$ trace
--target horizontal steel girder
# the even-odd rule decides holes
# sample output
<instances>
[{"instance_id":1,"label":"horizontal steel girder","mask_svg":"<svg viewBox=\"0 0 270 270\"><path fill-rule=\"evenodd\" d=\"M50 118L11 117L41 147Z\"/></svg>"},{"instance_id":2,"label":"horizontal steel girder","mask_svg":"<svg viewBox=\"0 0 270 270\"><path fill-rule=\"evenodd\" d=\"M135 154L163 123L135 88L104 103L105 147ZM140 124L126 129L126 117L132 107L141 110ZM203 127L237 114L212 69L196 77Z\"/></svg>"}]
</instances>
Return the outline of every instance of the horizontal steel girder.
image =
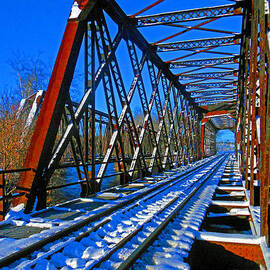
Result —
<instances>
[{"instance_id":1,"label":"horizontal steel girder","mask_svg":"<svg viewBox=\"0 0 270 270\"><path fill-rule=\"evenodd\" d=\"M164 52L171 51L184 50L201 48L222 46L233 45L239 45L240 43L240 36L227 36L229 37L212 38L204 39L192 40L177 42L166 43L162 43L157 45L152 45L157 48L157 52Z\"/></svg>"},{"instance_id":2,"label":"horizontal steel girder","mask_svg":"<svg viewBox=\"0 0 270 270\"><path fill-rule=\"evenodd\" d=\"M198 67L211 65L228 64L237 64L239 56L234 56L232 57L224 57L214 58L200 59L184 61L174 62L170 63L170 68L174 68L193 67Z\"/></svg>"},{"instance_id":3,"label":"horizontal steel girder","mask_svg":"<svg viewBox=\"0 0 270 270\"><path fill-rule=\"evenodd\" d=\"M210 89L200 89L188 92L192 94L190 95L196 94L205 93L209 92L210 93L214 92L213 93L227 92L231 92L236 91L237 93L237 89L233 88L216 89L208 88Z\"/></svg>"},{"instance_id":4,"label":"horizontal steel girder","mask_svg":"<svg viewBox=\"0 0 270 270\"><path fill-rule=\"evenodd\" d=\"M213 95L202 95L198 97L194 97L195 99L195 101L208 99L212 98L210 99L217 99L222 98L220 99L224 98L222 99L232 98L236 96L236 94L228 94L230 95L222 94L217 94Z\"/></svg>"},{"instance_id":5,"label":"horizontal steel girder","mask_svg":"<svg viewBox=\"0 0 270 270\"><path fill-rule=\"evenodd\" d=\"M237 76L237 70L233 71L225 72L217 72L201 73L187 74L183 74L178 76L179 79L217 79L222 77L222 78L230 76Z\"/></svg>"},{"instance_id":6,"label":"horizontal steel girder","mask_svg":"<svg viewBox=\"0 0 270 270\"><path fill-rule=\"evenodd\" d=\"M203 92L193 93L191 94L192 98L197 98L207 96L213 95L214 97L217 94L234 94L237 92L234 90L229 90L225 91L211 91Z\"/></svg>"},{"instance_id":7,"label":"horizontal steel girder","mask_svg":"<svg viewBox=\"0 0 270 270\"><path fill-rule=\"evenodd\" d=\"M240 15L242 10L239 10L239 5L224 5L222 6L211 7L203 8L186 10L173 12L163 13L153 15L145 16L140 16L136 17L138 27L152 26L166 24L183 22L188 21L200 20L212 18L224 17L236 15Z\"/></svg>"},{"instance_id":8,"label":"horizontal steel girder","mask_svg":"<svg viewBox=\"0 0 270 270\"><path fill-rule=\"evenodd\" d=\"M209 83L202 83L186 85L186 90L188 90L198 88L214 88L212 87L219 88L226 88L232 86L236 83L237 83L237 81L234 81L230 82L225 82Z\"/></svg>"},{"instance_id":9,"label":"horizontal steel girder","mask_svg":"<svg viewBox=\"0 0 270 270\"><path fill-rule=\"evenodd\" d=\"M210 99L209 99L204 100L200 99L194 101L201 106L204 105L208 104L209 105L213 105L219 103L231 102L235 102L238 100L235 98L212 98Z\"/></svg>"}]
</instances>

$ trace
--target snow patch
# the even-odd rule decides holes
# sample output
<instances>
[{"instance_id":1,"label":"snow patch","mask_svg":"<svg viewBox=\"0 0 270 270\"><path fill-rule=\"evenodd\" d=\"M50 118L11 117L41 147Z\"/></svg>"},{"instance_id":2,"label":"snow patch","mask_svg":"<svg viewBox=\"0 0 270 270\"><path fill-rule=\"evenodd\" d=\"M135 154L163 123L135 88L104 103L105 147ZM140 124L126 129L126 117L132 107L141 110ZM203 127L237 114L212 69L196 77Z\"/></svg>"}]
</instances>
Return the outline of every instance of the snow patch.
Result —
<instances>
[{"instance_id":1,"label":"snow patch","mask_svg":"<svg viewBox=\"0 0 270 270\"><path fill-rule=\"evenodd\" d=\"M25 221L29 220L29 215L25 214L24 211L24 204L20 204L16 206L11 208L9 212L7 214L5 218L5 220L12 220L10 219L14 220L18 219L27 220Z\"/></svg>"}]
</instances>

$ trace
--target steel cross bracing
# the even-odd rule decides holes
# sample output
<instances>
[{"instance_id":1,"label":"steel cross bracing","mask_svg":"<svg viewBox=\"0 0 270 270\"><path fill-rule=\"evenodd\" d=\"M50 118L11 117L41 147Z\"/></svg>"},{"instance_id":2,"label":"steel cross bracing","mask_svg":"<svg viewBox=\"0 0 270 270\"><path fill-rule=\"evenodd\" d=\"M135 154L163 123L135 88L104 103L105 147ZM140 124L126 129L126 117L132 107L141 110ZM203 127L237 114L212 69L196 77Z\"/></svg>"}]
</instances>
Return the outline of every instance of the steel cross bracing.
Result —
<instances>
[{"instance_id":1,"label":"steel cross bracing","mask_svg":"<svg viewBox=\"0 0 270 270\"><path fill-rule=\"evenodd\" d=\"M196 98L205 98L212 97L213 92L212 94L212 92L203 92L203 95L199 93L194 94L191 96L195 99ZM217 97L222 96L226 97L227 96L231 96L231 94L235 94L236 97L236 92L226 91L228 92L216 92L218 93L214 96Z\"/></svg>"},{"instance_id":2,"label":"steel cross bracing","mask_svg":"<svg viewBox=\"0 0 270 270\"><path fill-rule=\"evenodd\" d=\"M156 31L160 31L165 28L174 29L176 33L170 36L162 38L158 41L151 41L152 47L164 60L179 79L185 86L186 91L189 92L194 100L199 106L208 110L219 110L225 108L235 116L237 107L238 80L237 82L240 55L239 53L242 42L242 37L241 28L224 29L223 25L229 17L235 16L237 23L234 25L241 25L242 14L246 6L245 1L240 1L233 5L218 6L157 14L151 15L131 17L143 33L146 27L151 27L152 32ZM194 30L206 33L204 38L202 33L201 38L175 41L176 38L181 38L181 35L194 32ZM173 51L176 56L168 60L168 55L172 55ZM214 23L218 26L214 27L206 26ZM191 131L190 127L186 122L186 128ZM227 124L224 119L223 123L225 129ZM212 35L216 33L220 35L216 37ZM179 24L184 21L186 25ZM176 69L180 69L179 73Z\"/></svg>"},{"instance_id":3,"label":"steel cross bracing","mask_svg":"<svg viewBox=\"0 0 270 270\"><path fill-rule=\"evenodd\" d=\"M200 59L184 61L174 62L170 63L170 68L174 68L193 67L205 67L217 65L226 64L237 64L239 56L235 56L233 57L224 57L214 58Z\"/></svg>"},{"instance_id":4,"label":"steel cross bracing","mask_svg":"<svg viewBox=\"0 0 270 270\"><path fill-rule=\"evenodd\" d=\"M141 73L144 65L146 61L146 55L144 55L139 63L134 43L132 43L127 39L127 45L134 74L134 78L133 89L133 94L135 90L135 86L137 86L144 115L143 125L140 133L138 142L136 146L132 160L131 167L130 165L131 177L133 174L134 170L138 156L139 152L139 146L143 140L147 128L149 132L150 139L152 146L156 148L158 152L158 165L159 171L161 168L161 159L156 138L154 132L154 127L152 119L150 115L153 105L154 100L153 96L155 95L154 89L148 104L144 84Z\"/></svg>"},{"instance_id":5,"label":"steel cross bracing","mask_svg":"<svg viewBox=\"0 0 270 270\"><path fill-rule=\"evenodd\" d=\"M193 97L199 94L199 95L204 94L218 94L232 92L230 93L235 93L237 92L237 88L227 89L228 88L217 89L213 88L215 89L209 88L203 88L199 89L196 89L188 91L191 93L191 97Z\"/></svg>"},{"instance_id":6,"label":"steel cross bracing","mask_svg":"<svg viewBox=\"0 0 270 270\"><path fill-rule=\"evenodd\" d=\"M153 45L157 47L157 52L177 51L178 50L188 50L192 49L203 48L211 46L218 46L235 45L239 45L240 43L240 38L239 34L234 36L224 37L215 38L211 38L195 40L184 41L167 43L161 43L157 45Z\"/></svg>"},{"instance_id":7,"label":"steel cross bracing","mask_svg":"<svg viewBox=\"0 0 270 270\"><path fill-rule=\"evenodd\" d=\"M228 88L232 86L232 85L236 86L237 81L230 81L232 82L225 81L227 82L209 83L194 83L186 85L186 89L190 91L193 89L201 88L201 89L218 88Z\"/></svg>"},{"instance_id":8,"label":"steel cross bracing","mask_svg":"<svg viewBox=\"0 0 270 270\"><path fill-rule=\"evenodd\" d=\"M234 70L236 71L222 72L210 72L190 74L185 74L177 76L182 80L187 79L208 79L221 78L221 76L224 80L224 77L236 77L238 71Z\"/></svg>"}]
</instances>

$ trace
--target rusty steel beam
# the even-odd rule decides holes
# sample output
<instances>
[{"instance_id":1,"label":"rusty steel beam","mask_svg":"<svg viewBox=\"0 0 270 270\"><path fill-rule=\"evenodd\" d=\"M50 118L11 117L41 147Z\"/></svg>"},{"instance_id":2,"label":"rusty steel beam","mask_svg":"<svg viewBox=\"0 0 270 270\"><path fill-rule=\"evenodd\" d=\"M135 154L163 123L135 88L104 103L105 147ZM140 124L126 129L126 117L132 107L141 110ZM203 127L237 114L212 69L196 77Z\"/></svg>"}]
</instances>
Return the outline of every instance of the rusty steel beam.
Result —
<instances>
[{"instance_id":1,"label":"rusty steel beam","mask_svg":"<svg viewBox=\"0 0 270 270\"><path fill-rule=\"evenodd\" d=\"M258 265L263 265L264 268L266 265L264 257L264 255L260 246L261 245L256 244L238 243L226 241L227 242L217 241L212 240L208 242L216 245L221 246L226 250L230 252L236 256L238 256L247 260L255 262Z\"/></svg>"},{"instance_id":2,"label":"rusty steel beam","mask_svg":"<svg viewBox=\"0 0 270 270\"><path fill-rule=\"evenodd\" d=\"M252 6L258 13L252 14L252 16L257 15L259 19L259 26L257 26L260 30L260 36L259 47L260 51L259 70L260 101L260 107L259 111L260 119L260 151L261 155L260 160L260 173L259 173L261 180L260 195L261 217L261 235L266 237L266 240L269 246L269 182L270 182L269 169L270 144L269 139L269 130L265 129L269 126L269 117L267 120L267 116L269 116L269 108L270 104L266 101L269 101L269 74L267 74L268 79L266 84L266 72L265 63L267 63L267 72L269 72L270 57L269 56L269 29L266 20L266 14L265 5L264 1L261 0L257 2L252 0ZM256 39L257 35L252 38Z\"/></svg>"},{"instance_id":3,"label":"rusty steel beam","mask_svg":"<svg viewBox=\"0 0 270 270\"><path fill-rule=\"evenodd\" d=\"M250 123L249 124L251 128L251 135L250 149L247 150L250 154L249 166L250 168L250 180L249 178L250 183L249 187L250 191L250 204L254 206L254 156L256 127L256 121L255 119L256 115L255 108L256 97L257 85L257 79L258 75L257 72L257 57L258 37L257 39L258 31L258 23L257 25L258 17L258 13L257 6L256 8L253 1L252 5L254 5L252 9L251 37L250 67L249 70L250 74L249 76L250 84L250 88L249 98L251 115L251 119L248 119Z\"/></svg>"},{"instance_id":4,"label":"rusty steel beam","mask_svg":"<svg viewBox=\"0 0 270 270\"><path fill-rule=\"evenodd\" d=\"M260 186L260 199L259 204L261 216L260 229L260 235L264 236L269 246L269 177L269 154L270 150L269 137L267 138L269 123L269 70L269 41L267 38L269 31L266 13L266 8L269 3L261 0L259 1L252 0L248 4L244 12L244 19L242 27L242 31L243 35L241 45L240 58L238 115L239 121L239 128L237 142L240 138L240 165L241 171L245 178L245 187L250 190L250 201L251 205L255 205L255 188L255 180L259 180Z\"/></svg>"},{"instance_id":5,"label":"rusty steel beam","mask_svg":"<svg viewBox=\"0 0 270 270\"><path fill-rule=\"evenodd\" d=\"M226 34L233 35L240 35L240 33L238 33L226 30L217 29L201 27L197 27L196 30L198 30L210 32ZM179 28L184 28L189 29L187 28L192 28L191 26L175 24L174 23L172 24L166 24L166 26L169 26Z\"/></svg>"},{"instance_id":6,"label":"rusty steel beam","mask_svg":"<svg viewBox=\"0 0 270 270\"><path fill-rule=\"evenodd\" d=\"M160 3L164 1L165 0L159 0L150 5L146 7L141 10L130 16L130 18L133 18L152 8L159 4Z\"/></svg>"},{"instance_id":7,"label":"rusty steel beam","mask_svg":"<svg viewBox=\"0 0 270 270\"><path fill-rule=\"evenodd\" d=\"M239 89L240 103L241 123L240 122L241 128L241 162L240 167L242 174L244 174L245 168L245 154L246 148L245 144L246 128L247 108L247 104L248 86L247 88L248 82L248 68L249 62L245 61L244 69L245 67L245 69L243 73L243 77L239 77L241 78L239 86L241 88ZM245 45L246 46L245 50L245 58L248 59L249 50L250 42L246 42Z\"/></svg>"}]
</instances>

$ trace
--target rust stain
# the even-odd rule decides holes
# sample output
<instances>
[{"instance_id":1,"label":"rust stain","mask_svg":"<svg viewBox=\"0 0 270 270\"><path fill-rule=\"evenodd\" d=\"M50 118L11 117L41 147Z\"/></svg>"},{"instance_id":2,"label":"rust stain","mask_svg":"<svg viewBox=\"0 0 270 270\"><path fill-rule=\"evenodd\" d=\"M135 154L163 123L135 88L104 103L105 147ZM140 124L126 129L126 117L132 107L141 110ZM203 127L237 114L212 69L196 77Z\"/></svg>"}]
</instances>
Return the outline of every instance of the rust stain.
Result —
<instances>
[{"instance_id":1,"label":"rust stain","mask_svg":"<svg viewBox=\"0 0 270 270\"><path fill-rule=\"evenodd\" d=\"M230 243L214 241L208 241L211 243L223 246L226 250L244 258L259 264L266 266L263 255L260 245L247 244L239 243Z\"/></svg>"}]
</instances>

